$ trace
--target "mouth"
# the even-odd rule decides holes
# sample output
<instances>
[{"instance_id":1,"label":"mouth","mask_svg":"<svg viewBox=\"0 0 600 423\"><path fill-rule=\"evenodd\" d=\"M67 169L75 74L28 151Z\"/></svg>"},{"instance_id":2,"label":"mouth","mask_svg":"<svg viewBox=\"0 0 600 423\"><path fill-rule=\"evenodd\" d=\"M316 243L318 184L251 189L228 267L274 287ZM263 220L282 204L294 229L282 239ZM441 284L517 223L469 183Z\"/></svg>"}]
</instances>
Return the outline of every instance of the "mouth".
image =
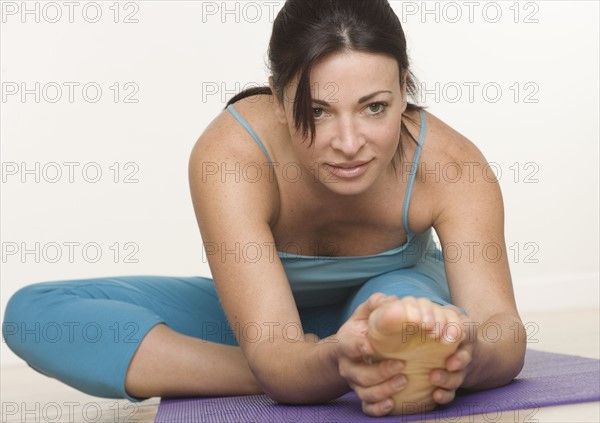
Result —
<instances>
[{"instance_id":1,"label":"mouth","mask_svg":"<svg viewBox=\"0 0 600 423\"><path fill-rule=\"evenodd\" d=\"M351 162L335 163L326 163L330 166L336 168L349 169L358 167L370 162L370 160L368 161L355 161Z\"/></svg>"},{"instance_id":2,"label":"mouth","mask_svg":"<svg viewBox=\"0 0 600 423\"><path fill-rule=\"evenodd\" d=\"M369 164L372 160L367 161L358 161L338 163L326 163L325 165L328 170L335 176L341 178L354 178L359 176L365 173L367 169Z\"/></svg>"}]
</instances>

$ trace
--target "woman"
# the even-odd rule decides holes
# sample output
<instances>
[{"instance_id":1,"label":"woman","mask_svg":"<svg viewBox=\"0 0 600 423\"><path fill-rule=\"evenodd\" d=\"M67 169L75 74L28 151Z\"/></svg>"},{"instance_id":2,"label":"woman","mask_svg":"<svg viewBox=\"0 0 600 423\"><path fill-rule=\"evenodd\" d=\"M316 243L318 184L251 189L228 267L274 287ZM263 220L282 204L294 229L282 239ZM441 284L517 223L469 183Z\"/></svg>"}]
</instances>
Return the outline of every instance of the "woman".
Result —
<instances>
[{"instance_id":1,"label":"woman","mask_svg":"<svg viewBox=\"0 0 600 423\"><path fill-rule=\"evenodd\" d=\"M498 182L482 172L487 162L475 145L424 109L407 101L417 93L406 52L406 41L399 21L387 1L288 0L276 18L269 47L270 70L269 87L247 90L235 96L202 134L191 153L189 171L192 200L214 280L201 277L132 276L37 283L21 289L8 302L3 333L9 347L33 368L90 394L139 401L152 396L236 395L265 393L277 401L303 404L329 401L354 389L362 401L363 412L374 416L415 412L452 401L458 388L483 389L508 383L519 373L524 359L525 333L515 305L503 231L503 204ZM433 228L440 238L442 251L432 241ZM456 170L452 177L438 173L448 167ZM37 328L46 336L31 337L31 328Z\"/></svg>"}]
</instances>

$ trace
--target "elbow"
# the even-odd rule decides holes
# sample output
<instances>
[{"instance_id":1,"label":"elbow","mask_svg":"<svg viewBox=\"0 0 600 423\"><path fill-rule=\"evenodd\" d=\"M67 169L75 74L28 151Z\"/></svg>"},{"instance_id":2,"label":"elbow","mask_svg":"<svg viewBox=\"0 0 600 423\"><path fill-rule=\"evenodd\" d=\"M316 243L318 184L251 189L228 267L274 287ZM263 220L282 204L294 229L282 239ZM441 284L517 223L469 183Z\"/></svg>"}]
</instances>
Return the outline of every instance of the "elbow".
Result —
<instances>
[{"instance_id":1,"label":"elbow","mask_svg":"<svg viewBox=\"0 0 600 423\"><path fill-rule=\"evenodd\" d=\"M274 361L268 359L268 354L261 354L253 356L257 359L248 360L249 366L262 392L275 402L285 404L298 404L294 400L293 393L290 389L291 385L285 376L285 369L280 369Z\"/></svg>"},{"instance_id":2,"label":"elbow","mask_svg":"<svg viewBox=\"0 0 600 423\"><path fill-rule=\"evenodd\" d=\"M279 403L280 402L285 402L285 399L283 397L281 389L280 390L278 386L278 382L274 375L259 371L252 369L260 386L264 394L274 401Z\"/></svg>"},{"instance_id":3,"label":"elbow","mask_svg":"<svg viewBox=\"0 0 600 423\"><path fill-rule=\"evenodd\" d=\"M277 374L276 369L269 369L266 374L264 373L256 377L264 394L274 401L280 404L286 404L295 405L308 404L308 402L299 397L299 392L295 389L293 384L284 377L282 373Z\"/></svg>"},{"instance_id":4,"label":"elbow","mask_svg":"<svg viewBox=\"0 0 600 423\"><path fill-rule=\"evenodd\" d=\"M501 380L500 386L510 383L519 375L522 370L524 366L525 360L525 355L523 351L523 354L519 353L511 361L507 363L507 367L504 373L505 377L504 380Z\"/></svg>"},{"instance_id":5,"label":"elbow","mask_svg":"<svg viewBox=\"0 0 600 423\"><path fill-rule=\"evenodd\" d=\"M519 375L523 368L525 363L526 350L527 344L527 340L526 335L522 340L522 342L518 342L516 346L516 351L514 354L514 360L512 368L511 377L511 381Z\"/></svg>"},{"instance_id":6,"label":"elbow","mask_svg":"<svg viewBox=\"0 0 600 423\"><path fill-rule=\"evenodd\" d=\"M505 358L506 365L503 372L504 376L499 382L500 382L499 386L507 384L513 381L521 372L524 367L527 343L527 335L521 322L520 321L515 324L519 325L519 333L525 334L522 336L517 338L512 341L513 345L512 351L510 352L510 356Z\"/></svg>"},{"instance_id":7,"label":"elbow","mask_svg":"<svg viewBox=\"0 0 600 423\"><path fill-rule=\"evenodd\" d=\"M527 346L527 333L525 328L520 319L514 323L519 326L518 333L523 334L514 340L514 351L512 355L514 357L512 365L512 376L511 380L518 376L523 368L525 363L525 358Z\"/></svg>"},{"instance_id":8,"label":"elbow","mask_svg":"<svg viewBox=\"0 0 600 423\"><path fill-rule=\"evenodd\" d=\"M285 369L279 369L267 366L263 366L261 370L252 369L263 393L276 403L288 405L302 405L315 403L311 399L302 393L286 375Z\"/></svg>"},{"instance_id":9,"label":"elbow","mask_svg":"<svg viewBox=\"0 0 600 423\"><path fill-rule=\"evenodd\" d=\"M268 397L274 401L279 404L288 405L299 405L300 403L294 400L280 390L276 389L270 391L269 392L265 391L265 393Z\"/></svg>"},{"instance_id":10,"label":"elbow","mask_svg":"<svg viewBox=\"0 0 600 423\"><path fill-rule=\"evenodd\" d=\"M270 381L270 383L261 383L261 387L265 395L266 395L272 400L279 404L292 405L297 405L306 404L306 402L301 400L297 398L293 391L290 391L289 385L285 386L281 386L275 381Z\"/></svg>"},{"instance_id":11,"label":"elbow","mask_svg":"<svg viewBox=\"0 0 600 423\"><path fill-rule=\"evenodd\" d=\"M271 394L267 393L267 396L277 403L284 405L313 405L321 403L325 403L326 401L313 400L306 398L299 398L297 393L291 392L283 390L276 390Z\"/></svg>"},{"instance_id":12,"label":"elbow","mask_svg":"<svg viewBox=\"0 0 600 423\"><path fill-rule=\"evenodd\" d=\"M463 386L464 388L475 391L491 389L503 386L512 382L520 373L524 367L527 342L525 331L522 323L518 320L511 320L506 325L511 329L506 332L508 335L503 338L501 342L495 343L484 343L484 351L480 351L484 358L476 364L476 369Z\"/></svg>"}]
</instances>

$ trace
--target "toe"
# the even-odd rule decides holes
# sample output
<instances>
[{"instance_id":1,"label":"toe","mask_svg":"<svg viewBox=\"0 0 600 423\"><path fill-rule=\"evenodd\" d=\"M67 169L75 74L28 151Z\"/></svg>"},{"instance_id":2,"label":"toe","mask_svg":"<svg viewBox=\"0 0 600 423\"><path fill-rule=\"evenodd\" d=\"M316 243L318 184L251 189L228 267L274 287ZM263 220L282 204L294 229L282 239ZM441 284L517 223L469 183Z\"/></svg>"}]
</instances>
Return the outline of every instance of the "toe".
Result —
<instances>
[{"instance_id":1,"label":"toe","mask_svg":"<svg viewBox=\"0 0 600 423\"><path fill-rule=\"evenodd\" d=\"M435 320L435 335L439 337L443 336L442 335L443 330L446 325L447 321L446 316L442 307L433 307L434 316Z\"/></svg>"},{"instance_id":2,"label":"toe","mask_svg":"<svg viewBox=\"0 0 600 423\"><path fill-rule=\"evenodd\" d=\"M419 298L417 301L421 314L422 322L424 326L428 331L433 329L436 321L434 309L434 304L429 299L425 298Z\"/></svg>"},{"instance_id":3,"label":"toe","mask_svg":"<svg viewBox=\"0 0 600 423\"><path fill-rule=\"evenodd\" d=\"M404 305L406 312L406 320L409 322L418 323L422 323L422 315L420 305L416 298L412 297L413 296L403 297L402 302Z\"/></svg>"},{"instance_id":4,"label":"toe","mask_svg":"<svg viewBox=\"0 0 600 423\"><path fill-rule=\"evenodd\" d=\"M399 333L401 330L401 324L409 319L409 312L407 304L405 304L404 300L395 300L383 304L372 312L368 320L370 333L379 337L391 335Z\"/></svg>"}]
</instances>

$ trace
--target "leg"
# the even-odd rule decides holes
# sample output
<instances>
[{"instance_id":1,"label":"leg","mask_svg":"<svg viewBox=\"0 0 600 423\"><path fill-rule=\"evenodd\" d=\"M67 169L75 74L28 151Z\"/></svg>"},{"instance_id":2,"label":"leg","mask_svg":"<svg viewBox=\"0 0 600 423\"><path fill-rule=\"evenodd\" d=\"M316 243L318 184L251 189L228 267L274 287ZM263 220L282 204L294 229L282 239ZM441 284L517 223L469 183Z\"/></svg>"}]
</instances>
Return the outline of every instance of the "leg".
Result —
<instances>
[{"instance_id":1,"label":"leg","mask_svg":"<svg viewBox=\"0 0 600 423\"><path fill-rule=\"evenodd\" d=\"M403 372L407 378L407 387L394 396L395 406L390 414L407 414L432 409L435 405L432 396L434 388L429 381L429 374L433 369L443 367L446 358L456 350L460 339L460 318L450 303L450 296L445 275L441 253L427 257L415 266L386 273L371 279L361 286L347 303L344 316L346 320L353 312L355 308L375 292L380 292L390 295L396 295L399 299L376 310L370 315L368 338L378 353L374 359L393 358L404 360L407 366ZM459 336L456 340L451 340L451 333Z\"/></svg>"},{"instance_id":2,"label":"leg","mask_svg":"<svg viewBox=\"0 0 600 423\"><path fill-rule=\"evenodd\" d=\"M261 394L263 392L250 369L240 347L207 341L181 334L174 331L164 324L158 324L145 336L130 364L125 381L125 389L131 395L138 397L219 396Z\"/></svg>"},{"instance_id":3,"label":"leg","mask_svg":"<svg viewBox=\"0 0 600 423\"><path fill-rule=\"evenodd\" d=\"M146 396L199 394L206 393L257 393L257 385L243 358L233 332L230 328L210 279L197 277L184 278L151 276L125 276L119 277L36 283L23 288L12 296L6 308L3 334L8 346L34 369L89 394L112 398L127 398L132 401L141 401Z\"/></svg>"}]
</instances>

